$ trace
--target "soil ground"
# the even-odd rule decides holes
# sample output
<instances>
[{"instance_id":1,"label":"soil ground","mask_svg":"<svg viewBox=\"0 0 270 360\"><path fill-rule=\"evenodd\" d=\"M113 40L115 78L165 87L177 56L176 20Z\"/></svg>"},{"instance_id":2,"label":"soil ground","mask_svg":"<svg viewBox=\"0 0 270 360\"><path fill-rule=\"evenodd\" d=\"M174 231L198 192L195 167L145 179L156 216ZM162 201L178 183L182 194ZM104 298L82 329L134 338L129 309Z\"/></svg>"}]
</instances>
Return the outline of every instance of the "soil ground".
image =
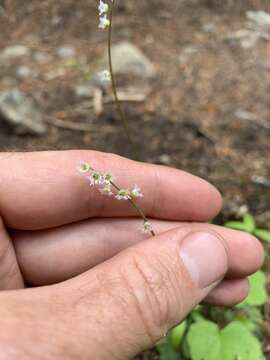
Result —
<instances>
[{"instance_id":1,"label":"soil ground","mask_svg":"<svg viewBox=\"0 0 270 360\"><path fill-rule=\"evenodd\" d=\"M29 57L2 65L0 69L0 91L16 86L40 103L48 118L83 123L89 127L89 131L73 131L50 124L48 135L42 137L18 136L9 128L0 122L0 147L1 151L82 148L113 152L132 158L137 151L140 160L173 166L189 171L210 181L218 187L224 196L224 208L219 220L236 217L243 205L247 205L261 226L270 227L270 140L270 130L262 126L260 120L265 121L270 126L269 92L270 88L270 43L267 39L259 41L257 45L249 49L244 49L236 42L229 42L224 39L230 32L245 28L247 10L253 5L247 1L245 5L229 8L209 5L206 1L184 1L162 0L134 1L130 0L120 1L114 22L114 42L127 40L139 47L155 65L158 74L152 80L124 77L117 78L120 89L130 85L139 92L146 88L150 91L144 103L127 103L124 107L134 139L134 146L128 145L114 106L108 105L101 116L95 116L87 101L76 97L73 90L74 84L78 84L88 76L106 47L106 35L97 29L96 0L65 0L57 2L53 0L6 1L6 15L2 15L0 26L0 49L17 44L29 46L33 51L39 51L50 55L50 61L42 64ZM55 54L60 46L72 46L77 50L76 62L65 61ZM15 68L19 65L27 65L36 72L39 76L18 80L15 75ZM239 110L254 113L259 121L241 120L236 114ZM261 2L257 9L270 10L266 2Z\"/></svg>"}]
</instances>

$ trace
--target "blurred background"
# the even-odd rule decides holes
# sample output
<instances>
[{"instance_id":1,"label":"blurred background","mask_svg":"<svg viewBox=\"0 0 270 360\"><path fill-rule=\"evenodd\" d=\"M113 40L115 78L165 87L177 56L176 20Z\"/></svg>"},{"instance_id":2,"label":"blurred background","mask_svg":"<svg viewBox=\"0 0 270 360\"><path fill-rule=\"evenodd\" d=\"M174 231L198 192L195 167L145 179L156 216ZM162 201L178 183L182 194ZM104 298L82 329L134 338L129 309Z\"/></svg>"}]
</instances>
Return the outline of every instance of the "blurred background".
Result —
<instances>
[{"instance_id":1,"label":"blurred background","mask_svg":"<svg viewBox=\"0 0 270 360\"><path fill-rule=\"evenodd\" d=\"M221 191L224 197L224 208L219 221L240 217L249 209L261 227L270 228L270 104L269 100L270 84L270 0L118 0L114 19L113 36L114 65L120 97L127 117L134 144L129 146L113 104L110 86L100 82L97 73L106 67L106 32L98 29L97 0L7 0L0 3L0 150L4 151L84 148L112 152L133 158L138 152L140 160L178 167L203 177L215 184Z\"/></svg>"}]
</instances>

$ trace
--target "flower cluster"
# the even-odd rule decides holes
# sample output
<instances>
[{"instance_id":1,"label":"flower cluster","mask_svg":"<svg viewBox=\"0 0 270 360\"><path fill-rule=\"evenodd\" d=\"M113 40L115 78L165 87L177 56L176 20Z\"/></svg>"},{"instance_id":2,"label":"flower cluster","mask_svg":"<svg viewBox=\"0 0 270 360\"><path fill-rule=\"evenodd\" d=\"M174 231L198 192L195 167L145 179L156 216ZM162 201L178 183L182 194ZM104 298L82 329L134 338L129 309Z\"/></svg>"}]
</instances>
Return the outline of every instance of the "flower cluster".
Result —
<instances>
[{"instance_id":1,"label":"flower cluster","mask_svg":"<svg viewBox=\"0 0 270 360\"><path fill-rule=\"evenodd\" d=\"M117 200L128 200L135 199L143 197L141 190L136 184L132 190L122 189L118 188L114 183L114 178L112 174L108 173L102 173L95 170L91 167L88 163L82 162L80 166L80 172L83 173L88 174L88 178L91 186L96 186L94 185L100 186L99 191L104 194L110 196L114 195ZM117 192L115 195L112 190L116 190Z\"/></svg>"},{"instance_id":2,"label":"flower cluster","mask_svg":"<svg viewBox=\"0 0 270 360\"><path fill-rule=\"evenodd\" d=\"M99 12L99 28L104 29L108 28L110 25L110 21L108 18L108 13L110 8L109 5L101 0L99 2L98 10ZM112 0L111 0L112 2L114 1Z\"/></svg>"},{"instance_id":3,"label":"flower cluster","mask_svg":"<svg viewBox=\"0 0 270 360\"><path fill-rule=\"evenodd\" d=\"M99 186L99 192L103 194L103 195L112 196L116 199L120 201L130 201L133 206L138 210L138 206L135 206L134 200L144 197L143 196L142 192L139 186L135 185L131 190L126 189L122 189L115 184L113 175L110 173L104 173L97 171L93 168L86 162L81 162L79 169L80 173L86 174L89 181L90 186ZM143 233L153 233L152 224L143 216L144 223L143 224ZM141 211L139 215L142 215Z\"/></svg>"},{"instance_id":4,"label":"flower cluster","mask_svg":"<svg viewBox=\"0 0 270 360\"><path fill-rule=\"evenodd\" d=\"M100 71L98 74L99 79L103 82L107 82L111 80L111 75L109 71L107 70L102 70L104 71Z\"/></svg>"}]
</instances>

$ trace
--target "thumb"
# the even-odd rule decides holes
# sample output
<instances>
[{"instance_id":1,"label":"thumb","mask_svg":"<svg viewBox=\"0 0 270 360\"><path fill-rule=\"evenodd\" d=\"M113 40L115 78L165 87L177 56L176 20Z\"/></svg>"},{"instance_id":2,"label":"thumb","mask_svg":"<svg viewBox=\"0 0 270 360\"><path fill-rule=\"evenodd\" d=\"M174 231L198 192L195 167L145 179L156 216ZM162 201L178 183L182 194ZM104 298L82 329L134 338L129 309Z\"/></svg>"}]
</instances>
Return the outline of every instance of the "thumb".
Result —
<instances>
[{"instance_id":1,"label":"thumb","mask_svg":"<svg viewBox=\"0 0 270 360\"><path fill-rule=\"evenodd\" d=\"M228 269L228 259L225 241L217 234L213 232L192 232L188 229L181 228L172 230L145 241L124 251L117 256L82 275L72 280L77 290L80 299L76 301L76 310L73 314L79 317L80 321L74 321L82 326L82 319L87 319L85 339L89 353L89 358L104 359L128 359L135 355L139 352L154 345L172 327L183 320L196 304L200 303L205 296L221 281ZM93 343L89 347L89 334L90 330ZM75 287L71 286L73 295Z\"/></svg>"}]
</instances>

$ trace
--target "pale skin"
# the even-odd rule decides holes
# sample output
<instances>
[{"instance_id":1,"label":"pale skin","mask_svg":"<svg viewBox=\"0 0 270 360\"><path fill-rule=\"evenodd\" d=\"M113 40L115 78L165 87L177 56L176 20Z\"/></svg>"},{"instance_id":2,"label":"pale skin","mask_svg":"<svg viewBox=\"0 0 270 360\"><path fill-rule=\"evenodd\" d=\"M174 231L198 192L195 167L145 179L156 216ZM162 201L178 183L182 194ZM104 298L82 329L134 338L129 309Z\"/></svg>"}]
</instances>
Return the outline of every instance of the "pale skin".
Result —
<instances>
[{"instance_id":1,"label":"pale skin","mask_svg":"<svg viewBox=\"0 0 270 360\"><path fill-rule=\"evenodd\" d=\"M0 212L1 216L0 237L0 315L1 319L0 336L1 359L68 359L125 360L152 346L173 326L180 322L200 302L229 306L240 302L248 293L247 276L255 271L263 264L264 251L258 240L250 235L208 224L220 211L222 203L220 194L214 187L203 180L178 170L134 162L114 155L88 151L69 151L65 152L20 153L1 153L0 158ZM146 215L151 218L157 236L153 238L145 236L140 232L141 220L127 202L118 202L102 195L88 184L84 177L79 174L77 167L81 160L89 162L96 170L112 172L123 188L138 184L146 196L138 201ZM196 237L205 240L192 248Z\"/></svg>"}]
</instances>

